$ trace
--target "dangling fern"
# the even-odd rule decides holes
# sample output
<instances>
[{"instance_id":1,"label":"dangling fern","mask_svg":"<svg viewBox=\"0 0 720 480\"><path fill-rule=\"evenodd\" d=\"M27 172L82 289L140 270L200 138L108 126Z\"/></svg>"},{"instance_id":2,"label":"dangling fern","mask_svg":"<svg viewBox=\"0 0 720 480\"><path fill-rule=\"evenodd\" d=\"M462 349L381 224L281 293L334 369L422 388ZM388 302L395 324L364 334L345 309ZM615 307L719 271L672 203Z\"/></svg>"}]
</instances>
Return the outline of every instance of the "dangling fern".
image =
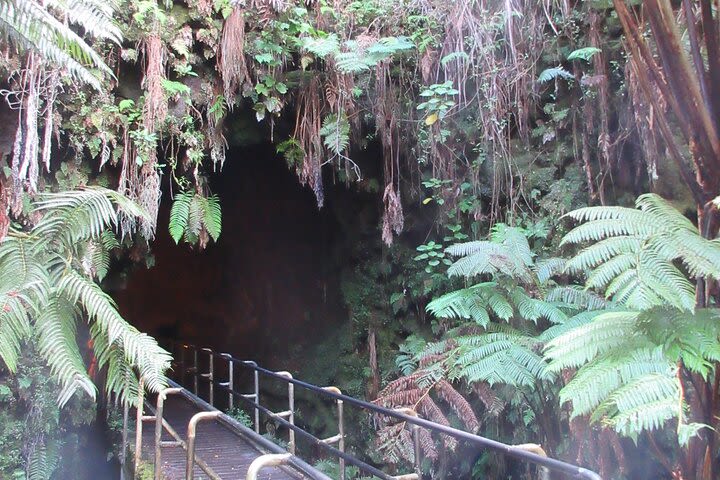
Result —
<instances>
[{"instance_id":1,"label":"dangling fern","mask_svg":"<svg viewBox=\"0 0 720 480\"><path fill-rule=\"evenodd\" d=\"M50 480L58 467L60 460L60 446L56 443L51 443L50 445L38 444L34 446L28 457L26 471L26 480Z\"/></svg>"},{"instance_id":2,"label":"dangling fern","mask_svg":"<svg viewBox=\"0 0 720 480\"><path fill-rule=\"evenodd\" d=\"M319 133L323 138L324 144L333 156L341 155L349 147L349 141L350 127L346 114L339 116L335 114L326 115Z\"/></svg>"},{"instance_id":3,"label":"dangling fern","mask_svg":"<svg viewBox=\"0 0 720 480\"><path fill-rule=\"evenodd\" d=\"M203 233L209 235L212 240L217 242L221 233L222 213L219 198L215 195L207 197L191 192L183 192L176 195L170 212L169 231L173 240L178 244L182 238L186 242L192 244L198 243L203 249L207 241L203 242Z\"/></svg>"}]
</instances>

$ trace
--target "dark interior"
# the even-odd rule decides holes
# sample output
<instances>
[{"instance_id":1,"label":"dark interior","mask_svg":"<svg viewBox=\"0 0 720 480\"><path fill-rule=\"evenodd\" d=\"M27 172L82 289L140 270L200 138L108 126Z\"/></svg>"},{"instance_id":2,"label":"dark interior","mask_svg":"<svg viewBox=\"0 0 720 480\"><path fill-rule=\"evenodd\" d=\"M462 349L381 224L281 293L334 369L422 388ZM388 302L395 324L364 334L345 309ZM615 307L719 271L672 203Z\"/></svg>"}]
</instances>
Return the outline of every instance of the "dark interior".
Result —
<instances>
[{"instance_id":1,"label":"dark interior","mask_svg":"<svg viewBox=\"0 0 720 480\"><path fill-rule=\"evenodd\" d=\"M175 245L167 230L170 204L168 191L164 192L156 241L152 244L155 266L151 268L135 267L128 276L124 287L114 293L123 315L139 328L159 337L169 337L231 353L237 357L256 359L268 365L286 365L283 361L288 349L312 345L335 322L340 322L346 317L339 292L339 263L336 259L348 237L333 212L336 202L342 202L352 194L342 185L333 185L332 177L326 181L326 206L319 210L312 190L299 184L298 179L268 143L229 150L222 175L211 177L212 191L221 197L223 212L223 231L218 244L210 243L205 251L192 249L185 244Z\"/></svg>"}]
</instances>

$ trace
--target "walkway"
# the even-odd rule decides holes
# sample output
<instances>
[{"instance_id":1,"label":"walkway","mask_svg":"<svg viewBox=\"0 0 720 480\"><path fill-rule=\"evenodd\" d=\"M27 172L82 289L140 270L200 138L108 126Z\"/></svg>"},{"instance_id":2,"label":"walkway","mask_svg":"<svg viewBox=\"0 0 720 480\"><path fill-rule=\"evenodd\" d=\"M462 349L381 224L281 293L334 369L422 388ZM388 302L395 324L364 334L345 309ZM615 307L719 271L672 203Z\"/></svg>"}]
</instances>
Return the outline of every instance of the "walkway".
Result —
<instances>
[{"instance_id":1,"label":"walkway","mask_svg":"<svg viewBox=\"0 0 720 480\"><path fill-rule=\"evenodd\" d=\"M196 455L207 463L210 468L224 480L245 479L249 465L258 457L266 452L218 420L213 420L200 423L197 428ZM165 403L163 416L182 438L187 438L188 423L193 415L201 411L181 395L169 395ZM168 446L162 448L162 470L165 480L185 480L186 452L181 446ZM306 478L298 473L276 467L263 469L257 479L262 480L292 480ZM143 458L154 463L154 422L145 422L143 430ZM195 470L195 479L204 479L210 478L196 465ZM170 441L174 440L165 429L161 441Z\"/></svg>"}]
</instances>

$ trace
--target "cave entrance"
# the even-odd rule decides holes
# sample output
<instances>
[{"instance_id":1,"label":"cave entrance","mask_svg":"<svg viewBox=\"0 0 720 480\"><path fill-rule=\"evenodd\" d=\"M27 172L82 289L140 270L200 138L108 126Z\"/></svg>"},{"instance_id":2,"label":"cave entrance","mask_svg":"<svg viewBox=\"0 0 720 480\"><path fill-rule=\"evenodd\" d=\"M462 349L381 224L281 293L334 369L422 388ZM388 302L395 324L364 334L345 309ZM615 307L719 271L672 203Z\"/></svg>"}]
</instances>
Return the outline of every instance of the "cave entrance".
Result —
<instances>
[{"instance_id":1,"label":"cave entrance","mask_svg":"<svg viewBox=\"0 0 720 480\"><path fill-rule=\"evenodd\" d=\"M230 148L222 173L211 176L211 189L221 197L223 213L222 234L217 244L209 244L204 252L183 244L175 245L167 230L171 196L165 190L158 225L157 238L151 247L155 265L150 269L138 268L128 275L126 287L116 295L121 312L130 322L154 336L174 338L230 353L239 358L255 359L271 367L292 368L287 363L287 352L318 341L327 332L347 319L339 288L343 245L349 244L331 204L354 194L344 187L326 181L326 206L319 210L312 190L301 185L270 143Z\"/></svg>"}]
</instances>

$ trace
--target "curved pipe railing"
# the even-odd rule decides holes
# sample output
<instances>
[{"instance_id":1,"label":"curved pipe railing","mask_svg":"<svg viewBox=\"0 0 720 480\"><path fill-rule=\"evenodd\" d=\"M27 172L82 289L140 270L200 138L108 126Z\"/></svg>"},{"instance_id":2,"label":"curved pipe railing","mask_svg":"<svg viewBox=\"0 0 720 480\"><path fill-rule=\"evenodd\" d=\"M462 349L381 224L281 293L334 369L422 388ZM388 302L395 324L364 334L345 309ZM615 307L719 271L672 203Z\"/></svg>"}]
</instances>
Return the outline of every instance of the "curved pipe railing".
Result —
<instances>
[{"instance_id":1,"label":"curved pipe railing","mask_svg":"<svg viewBox=\"0 0 720 480\"><path fill-rule=\"evenodd\" d=\"M603 480L597 473L581 467L533 453L526 445L516 446L506 444L448 426L442 425L399 410L393 410L340 393L331 388L317 386L294 378L286 372L275 372L259 366L254 362L239 360L226 353L219 354L206 347L201 350L211 358L218 357L228 362L230 373L237 366L254 371L255 389L253 394L245 394L233 390L233 379L226 382L218 382L214 380L214 362L209 360L209 372L198 372L198 348L193 345L179 343L181 355L178 363L183 384L187 373L191 373L193 377L193 393L198 394L198 378L207 379L213 386L210 391L216 386L227 392L229 396L238 398L255 410L255 430L259 432L259 413L264 413L288 429L294 444L295 434L307 440L341 460L356 466L365 472L385 480L395 480L399 478L390 476L378 469L332 446L270 410L260 405L259 386L259 374L287 383L290 392L290 386L302 388L330 400L354 406L363 410L400 420L410 425L420 427L464 441L475 446L488 449L521 461L530 463L572 478L591 480ZM193 365L187 367L185 361L185 350L192 350ZM166 341L172 346L178 343L173 341ZM416 455L416 464L420 461Z\"/></svg>"}]
</instances>

